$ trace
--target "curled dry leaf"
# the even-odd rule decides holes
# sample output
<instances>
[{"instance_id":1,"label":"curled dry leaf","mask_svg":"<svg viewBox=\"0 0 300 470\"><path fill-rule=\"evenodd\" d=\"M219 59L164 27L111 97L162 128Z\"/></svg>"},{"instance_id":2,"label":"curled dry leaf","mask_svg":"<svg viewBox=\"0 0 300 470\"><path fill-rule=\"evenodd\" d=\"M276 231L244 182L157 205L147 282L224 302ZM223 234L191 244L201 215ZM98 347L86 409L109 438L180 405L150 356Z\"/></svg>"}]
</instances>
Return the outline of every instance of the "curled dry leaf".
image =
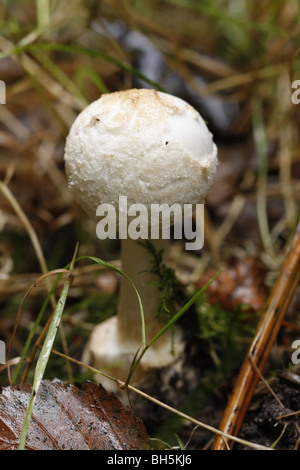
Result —
<instances>
[{"instance_id":1,"label":"curled dry leaf","mask_svg":"<svg viewBox=\"0 0 300 470\"><path fill-rule=\"evenodd\" d=\"M249 258L241 259L233 257L209 287L206 293L211 304L220 303L224 309L231 311L237 309L241 304L246 305L249 311L261 311L264 307L268 294L268 289L265 283L266 272L260 260L256 258ZM202 287L216 272L211 270L203 275L197 282L197 287Z\"/></svg>"},{"instance_id":2,"label":"curled dry leaf","mask_svg":"<svg viewBox=\"0 0 300 470\"><path fill-rule=\"evenodd\" d=\"M65 386L59 379L42 381L35 404L26 442L26 449L33 450L134 450L144 448L149 438L141 420L135 416L131 409L124 407L115 395L106 393L103 387L87 381L81 390L73 385ZM12 450L17 449L26 410L31 392L31 385L5 387L0 396L0 450Z\"/></svg>"}]
</instances>

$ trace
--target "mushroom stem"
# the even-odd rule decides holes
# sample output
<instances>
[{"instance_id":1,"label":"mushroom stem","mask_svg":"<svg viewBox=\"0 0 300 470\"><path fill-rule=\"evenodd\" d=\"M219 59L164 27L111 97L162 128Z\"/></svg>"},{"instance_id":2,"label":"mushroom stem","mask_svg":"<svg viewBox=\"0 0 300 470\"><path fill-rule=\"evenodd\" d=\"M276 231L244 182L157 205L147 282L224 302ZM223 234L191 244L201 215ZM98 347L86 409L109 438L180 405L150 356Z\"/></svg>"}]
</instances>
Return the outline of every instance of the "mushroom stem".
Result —
<instances>
[{"instance_id":1,"label":"mushroom stem","mask_svg":"<svg viewBox=\"0 0 300 470\"><path fill-rule=\"evenodd\" d=\"M159 279L151 271L151 266L153 261L152 254L143 246L136 241L129 238L122 240L121 250L122 270L131 280L135 286L141 298L145 324L146 343L150 341L160 330L163 324L154 316L158 311L161 299L160 290L158 286L151 284ZM126 341L135 342L141 344L142 334L142 329L141 314L138 299L132 286L127 279L122 277L121 282L118 315L118 327L120 334L120 341L126 334ZM150 240L157 252L163 250L163 262L166 263L169 255L169 241L164 239Z\"/></svg>"},{"instance_id":2,"label":"mushroom stem","mask_svg":"<svg viewBox=\"0 0 300 470\"><path fill-rule=\"evenodd\" d=\"M83 362L91 363L96 367L105 371L109 374L122 380L126 380L130 371L134 357L142 344L142 325L139 301L132 285L126 278L122 276L120 290L118 314L99 324L94 329L83 358ZM121 257L122 261L122 270L130 279L140 295L144 314L146 343L153 339L161 329L163 325L156 317L160 304L161 294L158 286L148 284L159 279L151 272L152 256L145 247L129 238L122 241ZM172 331L166 332L147 350L134 374L135 384L144 379L149 370L164 367L174 363L183 352L184 344L181 328L175 327ZM163 250L162 256L163 262L167 261L169 250L168 239L151 240L156 251ZM98 380L109 390L115 390L116 386L100 376Z\"/></svg>"}]
</instances>

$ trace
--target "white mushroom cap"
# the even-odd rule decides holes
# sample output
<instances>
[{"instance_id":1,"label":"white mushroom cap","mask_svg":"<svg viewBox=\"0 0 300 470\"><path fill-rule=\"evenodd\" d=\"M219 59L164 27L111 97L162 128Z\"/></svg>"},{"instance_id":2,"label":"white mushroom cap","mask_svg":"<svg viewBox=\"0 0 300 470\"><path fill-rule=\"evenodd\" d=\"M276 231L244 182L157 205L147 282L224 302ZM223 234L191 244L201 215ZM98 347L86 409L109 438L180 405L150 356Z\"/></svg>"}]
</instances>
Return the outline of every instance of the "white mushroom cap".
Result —
<instances>
[{"instance_id":1,"label":"white mushroom cap","mask_svg":"<svg viewBox=\"0 0 300 470\"><path fill-rule=\"evenodd\" d=\"M118 209L119 195L126 196L128 204L143 203L149 211L151 204L196 204L202 202L212 182L217 164L217 149L203 119L195 109L180 98L164 93L147 89L132 89L103 95L79 114L70 131L66 144L65 155L66 171L70 188L76 200L91 218L95 218L97 206L106 202L113 205Z\"/></svg>"}]
</instances>

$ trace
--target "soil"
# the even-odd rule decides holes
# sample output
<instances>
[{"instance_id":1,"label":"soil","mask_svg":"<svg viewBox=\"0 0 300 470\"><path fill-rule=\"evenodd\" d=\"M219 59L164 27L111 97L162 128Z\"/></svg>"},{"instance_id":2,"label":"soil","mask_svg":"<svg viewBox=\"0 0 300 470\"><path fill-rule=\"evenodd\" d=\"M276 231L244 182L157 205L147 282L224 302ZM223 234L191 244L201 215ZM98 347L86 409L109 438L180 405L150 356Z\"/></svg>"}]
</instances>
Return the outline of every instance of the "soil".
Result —
<instances>
[{"instance_id":1,"label":"soil","mask_svg":"<svg viewBox=\"0 0 300 470\"><path fill-rule=\"evenodd\" d=\"M274 446L276 450L293 450L298 449L300 438L300 416L299 412L300 404L300 390L299 385L295 385L291 382L289 383L277 378L272 387L275 397L270 392L255 398L252 408L248 412L238 437L240 437L268 447ZM246 449L238 444L237 449Z\"/></svg>"},{"instance_id":2,"label":"soil","mask_svg":"<svg viewBox=\"0 0 300 470\"><path fill-rule=\"evenodd\" d=\"M217 428L221 420L234 384L238 371L234 371L225 378L218 372L210 375L209 358L201 348L202 342L195 339L187 348L185 355L176 367L167 371L161 370L144 385L143 389L151 395L172 406L186 413L201 422ZM256 390L241 427L238 437L251 443L261 445L278 450L297 450L300 442L300 377L298 369L294 366L294 372L277 368L277 376L268 380L268 386L261 381L257 385ZM183 420L147 400L138 398L132 402L134 410L143 420L149 434L175 447L179 445L175 435L186 445L187 450L210 450L214 437L212 432ZM248 450L252 447L234 443L232 450ZM271 375L271 369L267 369L266 374ZM181 367L180 374L177 367Z\"/></svg>"},{"instance_id":3,"label":"soil","mask_svg":"<svg viewBox=\"0 0 300 470\"><path fill-rule=\"evenodd\" d=\"M274 395L266 389L262 392L258 392L253 399L252 403L247 413L240 431L238 437L252 443L261 445L278 450L297 450L299 446L300 436L300 416L299 412L300 404L300 389L296 388L294 384L290 383L278 378L271 384ZM212 433L202 428L189 424L184 427L178 435L183 442L188 443L187 450L210 450L214 437ZM224 384L223 397L218 391L215 396L201 411L195 418L202 422L217 428L222 417L227 401L225 392L229 392L228 384ZM231 450L251 450L251 447L246 446L235 443Z\"/></svg>"}]
</instances>

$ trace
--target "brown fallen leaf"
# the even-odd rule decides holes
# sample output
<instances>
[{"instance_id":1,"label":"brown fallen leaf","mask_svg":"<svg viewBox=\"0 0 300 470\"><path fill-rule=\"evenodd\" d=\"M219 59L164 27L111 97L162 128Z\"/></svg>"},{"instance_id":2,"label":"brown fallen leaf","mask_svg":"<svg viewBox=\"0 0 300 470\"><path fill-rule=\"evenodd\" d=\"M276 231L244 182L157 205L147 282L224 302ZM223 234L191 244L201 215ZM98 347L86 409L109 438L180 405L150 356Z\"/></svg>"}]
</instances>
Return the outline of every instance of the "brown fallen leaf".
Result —
<instances>
[{"instance_id":1,"label":"brown fallen leaf","mask_svg":"<svg viewBox=\"0 0 300 470\"><path fill-rule=\"evenodd\" d=\"M266 272L260 260L256 258L250 258L240 259L233 256L226 266L212 283L206 291L210 303L215 305L218 301L225 310L232 311L238 308L242 304L246 305L248 310L258 312L263 310L269 290L265 283ZM212 278L216 271L210 269L197 281L197 287L202 287Z\"/></svg>"},{"instance_id":2,"label":"brown fallen leaf","mask_svg":"<svg viewBox=\"0 0 300 470\"><path fill-rule=\"evenodd\" d=\"M137 450L145 447L149 437L141 420L134 415L130 408L124 407L115 395L106 393L103 387L86 381L82 389L72 385L65 386L59 379L42 381L38 393L29 427L25 449L33 450ZM31 385L5 387L0 396L0 450L13 450L17 449L25 415L31 392Z\"/></svg>"}]
</instances>

